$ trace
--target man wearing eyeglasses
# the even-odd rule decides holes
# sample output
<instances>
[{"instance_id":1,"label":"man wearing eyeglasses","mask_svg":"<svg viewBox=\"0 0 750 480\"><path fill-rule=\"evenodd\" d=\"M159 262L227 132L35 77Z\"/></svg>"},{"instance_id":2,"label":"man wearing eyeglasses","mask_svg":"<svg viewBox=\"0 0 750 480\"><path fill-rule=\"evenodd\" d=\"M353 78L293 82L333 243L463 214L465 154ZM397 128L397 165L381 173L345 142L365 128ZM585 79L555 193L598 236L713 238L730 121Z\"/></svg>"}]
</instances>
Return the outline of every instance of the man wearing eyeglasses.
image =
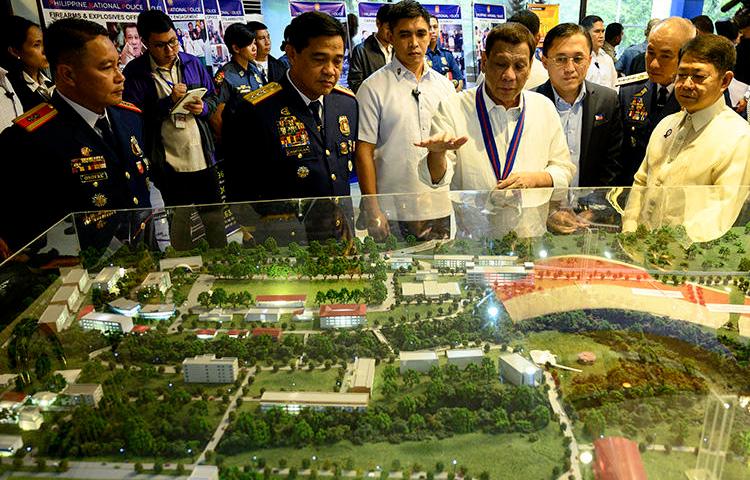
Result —
<instances>
[{"instance_id":1,"label":"man wearing eyeglasses","mask_svg":"<svg viewBox=\"0 0 750 480\"><path fill-rule=\"evenodd\" d=\"M195 56L179 51L179 43L172 19L159 10L149 10L139 14L137 22L138 31L148 53L130 62L124 70L125 80L124 98L143 110L146 124L144 131L146 149L156 168L155 180L162 191L166 206L221 203L221 199L213 137L207 120L215 110L218 102L211 77L202 62ZM210 246L218 247L226 243L223 214L220 208L198 208ZM192 248L190 209L182 208L175 211L171 224L172 246L179 250ZM172 113L173 107L191 90L203 87L210 93L204 97L185 104L186 113Z\"/></svg>"},{"instance_id":2,"label":"man wearing eyeglasses","mask_svg":"<svg viewBox=\"0 0 750 480\"><path fill-rule=\"evenodd\" d=\"M683 110L664 118L656 127L651 135L644 160L636 174L628 203L623 216L623 231L634 231L640 223L651 229L657 228L663 224L683 225L690 239L699 242L709 241L721 236L733 225L745 201L750 183L750 125L725 104L724 93L733 77L732 69L736 60L736 53L731 41L717 35L707 34L696 37L685 45L681 51L675 84L675 95ZM662 187L717 186L712 189L695 189L691 192L682 188L664 188Z\"/></svg>"},{"instance_id":3,"label":"man wearing eyeglasses","mask_svg":"<svg viewBox=\"0 0 750 480\"><path fill-rule=\"evenodd\" d=\"M583 27L572 23L564 23L556 26L546 34L543 49L542 62L549 74L549 80L535 90L554 102L563 127L572 161L578 167L569 186L578 187L612 186L619 173L619 160L622 136L622 121L616 91L585 80L590 61L591 39Z\"/></svg>"}]
</instances>

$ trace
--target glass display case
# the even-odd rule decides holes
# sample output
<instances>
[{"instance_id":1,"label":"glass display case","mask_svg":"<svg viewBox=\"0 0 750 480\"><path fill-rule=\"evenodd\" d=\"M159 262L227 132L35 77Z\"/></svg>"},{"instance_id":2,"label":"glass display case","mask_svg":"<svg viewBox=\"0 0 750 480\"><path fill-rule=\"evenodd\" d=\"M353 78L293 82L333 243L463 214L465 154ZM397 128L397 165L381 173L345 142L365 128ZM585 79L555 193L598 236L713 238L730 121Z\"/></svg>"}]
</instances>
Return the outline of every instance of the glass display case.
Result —
<instances>
[{"instance_id":1,"label":"glass display case","mask_svg":"<svg viewBox=\"0 0 750 480\"><path fill-rule=\"evenodd\" d=\"M695 187L636 191L621 189L525 190L300 200L69 215L0 266L0 315L3 324L0 359L0 454L7 469L95 471L97 478L118 478L118 471L188 475L197 465L218 466L221 478L367 478L594 479L750 479L750 216L746 207L747 192L739 188ZM444 203L451 214L444 219L420 219L422 204Z\"/></svg>"}]
</instances>

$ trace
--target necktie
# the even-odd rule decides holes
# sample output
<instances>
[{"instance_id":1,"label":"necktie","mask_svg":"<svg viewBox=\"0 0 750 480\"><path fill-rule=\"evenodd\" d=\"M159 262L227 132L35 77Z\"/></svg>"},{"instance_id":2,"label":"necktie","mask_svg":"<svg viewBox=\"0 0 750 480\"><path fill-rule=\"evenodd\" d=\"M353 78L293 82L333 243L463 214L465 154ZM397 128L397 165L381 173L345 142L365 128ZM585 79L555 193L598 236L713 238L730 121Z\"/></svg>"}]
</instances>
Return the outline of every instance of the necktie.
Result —
<instances>
[{"instance_id":1,"label":"necktie","mask_svg":"<svg viewBox=\"0 0 750 480\"><path fill-rule=\"evenodd\" d=\"M657 113L661 111L667 103L668 91L667 87L664 86L660 86L658 92L656 103Z\"/></svg>"},{"instance_id":2,"label":"necktie","mask_svg":"<svg viewBox=\"0 0 750 480\"><path fill-rule=\"evenodd\" d=\"M263 85L266 85L268 82L266 72L264 67L263 66L259 66L260 75Z\"/></svg>"},{"instance_id":3,"label":"necktie","mask_svg":"<svg viewBox=\"0 0 750 480\"><path fill-rule=\"evenodd\" d=\"M110 125L106 117L102 116L96 121L95 126L98 130L105 144L111 148L112 150L116 152L116 144L113 133L110 127Z\"/></svg>"},{"instance_id":4,"label":"necktie","mask_svg":"<svg viewBox=\"0 0 750 480\"><path fill-rule=\"evenodd\" d=\"M316 100L309 104L309 108L312 114L316 124L318 128L318 131L322 133L323 127L320 111L322 106L320 101Z\"/></svg>"}]
</instances>

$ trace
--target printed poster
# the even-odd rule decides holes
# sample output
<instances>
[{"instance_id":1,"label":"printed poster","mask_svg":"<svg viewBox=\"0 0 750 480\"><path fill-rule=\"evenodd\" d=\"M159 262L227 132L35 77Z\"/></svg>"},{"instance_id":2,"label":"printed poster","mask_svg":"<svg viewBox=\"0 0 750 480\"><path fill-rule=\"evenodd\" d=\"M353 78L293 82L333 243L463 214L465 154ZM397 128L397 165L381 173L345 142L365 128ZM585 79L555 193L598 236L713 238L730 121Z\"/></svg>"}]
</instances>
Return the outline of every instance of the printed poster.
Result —
<instances>
[{"instance_id":1,"label":"printed poster","mask_svg":"<svg viewBox=\"0 0 750 480\"><path fill-rule=\"evenodd\" d=\"M540 42L543 42L547 32L559 23L559 5L555 4L531 4L531 3L526 6L529 10L534 12L540 18L540 33L541 37Z\"/></svg>"},{"instance_id":2,"label":"printed poster","mask_svg":"<svg viewBox=\"0 0 750 480\"><path fill-rule=\"evenodd\" d=\"M487 36L492 28L507 21L505 6L501 5L480 4L474 4L473 15L473 31L474 51L476 56L475 67L477 77L481 71L481 59L485 49Z\"/></svg>"},{"instance_id":3,"label":"printed poster","mask_svg":"<svg viewBox=\"0 0 750 480\"><path fill-rule=\"evenodd\" d=\"M423 4L423 7L432 15L438 19L440 31L438 40L441 46L451 52L462 70L465 74L464 40L461 9L459 5L431 4Z\"/></svg>"}]
</instances>

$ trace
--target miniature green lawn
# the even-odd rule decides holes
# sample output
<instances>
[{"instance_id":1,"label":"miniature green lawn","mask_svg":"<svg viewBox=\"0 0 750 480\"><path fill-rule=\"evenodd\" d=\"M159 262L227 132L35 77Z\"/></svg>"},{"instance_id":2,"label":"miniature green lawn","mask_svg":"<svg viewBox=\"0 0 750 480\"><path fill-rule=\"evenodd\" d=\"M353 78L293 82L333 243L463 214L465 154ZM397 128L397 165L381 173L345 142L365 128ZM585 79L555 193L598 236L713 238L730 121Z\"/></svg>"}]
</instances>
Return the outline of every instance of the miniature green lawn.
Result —
<instances>
[{"instance_id":1,"label":"miniature green lawn","mask_svg":"<svg viewBox=\"0 0 750 480\"><path fill-rule=\"evenodd\" d=\"M351 280L343 275L340 280L333 279L323 280L297 280L295 276L287 280L227 280L219 279L214 282L213 288L224 288L228 293L246 290L250 292L254 298L260 295L307 295L306 307L315 306L315 297L318 291L339 290L345 287L349 290L358 289L363 290L371 285L369 281L357 279Z\"/></svg>"},{"instance_id":2,"label":"miniature green lawn","mask_svg":"<svg viewBox=\"0 0 750 480\"><path fill-rule=\"evenodd\" d=\"M255 379L253 383L249 388L249 396L256 396L260 395L260 389L264 387L266 391L311 391L332 392L335 385L338 374L338 368L332 368L328 370L316 369L313 373L305 369L292 371L286 370L280 370L274 374L272 371L265 371L255 375Z\"/></svg>"}]
</instances>

